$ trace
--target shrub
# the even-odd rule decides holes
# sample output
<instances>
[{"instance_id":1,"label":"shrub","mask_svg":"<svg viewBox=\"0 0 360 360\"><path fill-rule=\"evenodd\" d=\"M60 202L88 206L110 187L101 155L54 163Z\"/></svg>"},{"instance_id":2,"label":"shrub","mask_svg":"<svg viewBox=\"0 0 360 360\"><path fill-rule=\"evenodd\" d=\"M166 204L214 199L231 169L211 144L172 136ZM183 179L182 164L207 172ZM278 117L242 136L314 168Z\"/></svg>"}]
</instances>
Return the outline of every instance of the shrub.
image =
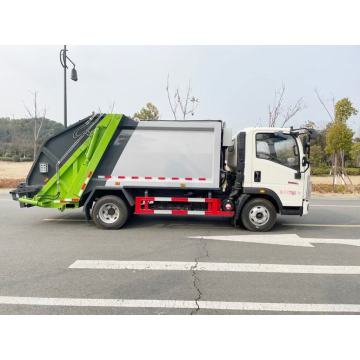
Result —
<instances>
[{"instance_id":1,"label":"shrub","mask_svg":"<svg viewBox=\"0 0 360 360\"><path fill-rule=\"evenodd\" d=\"M360 168L346 168L347 175L352 176L360 175Z\"/></svg>"},{"instance_id":2,"label":"shrub","mask_svg":"<svg viewBox=\"0 0 360 360\"><path fill-rule=\"evenodd\" d=\"M329 167L314 167L316 168L311 168L311 175L320 176L328 176L330 174L331 168Z\"/></svg>"},{"instance_id":3,"label":"shrub","mask_svg":"<svg viewBox=\"0 0 360 360\"><path fill-rule=\"evenodd\" d=\"M354 193L359 193L360 191L360 185L355 185L351 186L350 184L346 189L344 185L335 185L335 188L333 188L333 185L329 184L312 184L312 190L313 192L326 193Z\"/></svg>"},{"instance_id":4,"label":"shrub","mask_svg":"<svg viewBox=\"0 0 360 360\"><path fill-rule=\"evenodd\" d=\"M331 167L313 167L315 168L311 168L311 175L316 176L329 176L331 173ZM346 168L346 171L347 175L352 176L356 176L360 175L360 168Z\"/></svg>"}]
</instances>

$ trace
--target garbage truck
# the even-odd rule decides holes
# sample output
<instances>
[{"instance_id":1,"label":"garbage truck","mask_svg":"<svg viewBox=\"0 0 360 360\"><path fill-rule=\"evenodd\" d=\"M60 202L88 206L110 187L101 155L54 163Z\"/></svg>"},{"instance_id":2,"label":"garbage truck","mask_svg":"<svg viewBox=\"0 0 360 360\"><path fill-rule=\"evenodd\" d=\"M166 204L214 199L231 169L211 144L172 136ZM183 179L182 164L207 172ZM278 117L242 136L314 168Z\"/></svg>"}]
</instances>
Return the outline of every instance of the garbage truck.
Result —
<instances>
[{"instance_id":1,"label":"garbage truck","mask_svg":"<svg viewBox=\"0 0 360 360\"><path fill-rule=\"evenodd\" d=\"M70 126L47 140L40 149L25 182L10 192L14 200L20 202L20 207L27 208L35 206L63 210L82 207L86 218L102 229L119 229L125 225L131 215L160 215L226 217L236 227L241 226L250 231L268 231L276 224L277 215L304 215L308 213L311 188L309 162L311 131L307 129L257 127L244 129L234 134L223 121L207 120L197 120L173 121L169 120L137 121L121 114L93 114Z\"/></svg>"}]
</instances>

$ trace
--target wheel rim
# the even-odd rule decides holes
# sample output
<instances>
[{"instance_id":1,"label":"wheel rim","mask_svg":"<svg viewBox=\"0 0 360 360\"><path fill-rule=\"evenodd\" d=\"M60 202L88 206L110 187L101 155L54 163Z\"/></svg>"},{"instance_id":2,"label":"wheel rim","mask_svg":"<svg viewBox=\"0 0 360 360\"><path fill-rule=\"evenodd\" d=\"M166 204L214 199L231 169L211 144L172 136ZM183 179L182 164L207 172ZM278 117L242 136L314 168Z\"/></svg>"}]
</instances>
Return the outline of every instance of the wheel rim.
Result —
<instances>
[{"instance_id":1,"label":"wheel rim","mask_svg":"<svg viewBox=\"0 0 360 360\"><path fill-rule=\"evenodd\" d=\"M252 224L256 226L262 226L266 224L269 221L270 217L270 213L268 209L264 206L255 206L250 210L249 215L249 219Z\"/></svg>"},{"instance_id":2,"label":"wheel rim","mask_svg":"<svg viewBox=\"0 0 360 360\"><path fill-rule=\"evenodd\" d=\"M118 206L112 203L105 203L100 207L99 212L99 216L101 220L102 221L107 224L112 224L116 222L119 218L120 214L120 210Z\"/></svg>"}]
</instances>

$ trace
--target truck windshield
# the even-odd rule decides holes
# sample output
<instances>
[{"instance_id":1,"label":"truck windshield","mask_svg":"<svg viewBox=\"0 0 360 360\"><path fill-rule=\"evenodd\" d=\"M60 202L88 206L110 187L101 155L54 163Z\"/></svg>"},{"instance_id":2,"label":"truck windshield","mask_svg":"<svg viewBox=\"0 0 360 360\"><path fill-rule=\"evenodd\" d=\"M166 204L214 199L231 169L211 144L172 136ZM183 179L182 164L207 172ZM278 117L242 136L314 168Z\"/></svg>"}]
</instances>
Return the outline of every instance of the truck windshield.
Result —
<instances>
[{"instance_id":1,"label":"truck windshield","mask_svg":"<svg viewBox=\"0 0 360 360\"><path fill-rule=\"evenodd\" d=\"M299 153L297 143L295 139L292 135L285 134L265 133L257 133L256 136L256 154L257 158L271 161L291 168L295 170L299 170Z\"/></svg>"}]
</instances>

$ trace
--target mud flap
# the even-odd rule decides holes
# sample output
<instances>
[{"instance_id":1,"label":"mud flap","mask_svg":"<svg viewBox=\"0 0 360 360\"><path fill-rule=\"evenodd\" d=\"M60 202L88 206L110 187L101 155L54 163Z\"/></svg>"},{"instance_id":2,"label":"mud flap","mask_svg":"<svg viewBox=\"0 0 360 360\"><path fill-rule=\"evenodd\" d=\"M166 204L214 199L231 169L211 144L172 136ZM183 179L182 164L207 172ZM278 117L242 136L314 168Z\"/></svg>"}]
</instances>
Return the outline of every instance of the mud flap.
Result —
<instances>
[{"instance_id":1,"label":"mud flap","mask_svg":"<svg viewBox=\"0 0 360 360\"><path fill-rule=\"evenodd\" d=\"M233 224L234 227L237 227L238 223L238 221L240 218L242 209L247 201L251 196L248 194L241 194L236 201L236 209Z\"/></svg>"}]
</instances>

